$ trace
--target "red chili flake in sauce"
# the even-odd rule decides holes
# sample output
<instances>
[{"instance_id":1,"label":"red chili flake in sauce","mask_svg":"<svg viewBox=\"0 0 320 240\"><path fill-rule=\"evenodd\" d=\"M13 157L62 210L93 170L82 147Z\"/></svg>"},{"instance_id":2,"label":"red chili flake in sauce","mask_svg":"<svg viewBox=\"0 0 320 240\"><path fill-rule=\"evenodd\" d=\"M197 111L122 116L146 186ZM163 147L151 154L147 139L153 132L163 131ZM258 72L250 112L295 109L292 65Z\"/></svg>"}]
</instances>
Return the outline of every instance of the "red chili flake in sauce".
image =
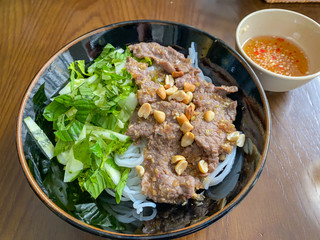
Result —
<instances>
[{"instance_id":1,"label":"red chili flake in sauce","mask_svg":"<svg viewBox=\"0 0 320 240\"><path fill-rule=\"evenodd\" d=\"M261 36L250 39L244 44L243 49L248 56L255 62L264 68L275 73L290 76L302 76L308 74L309 65L308 60L306 56L302 50L293 42L291 40L279 37L267 36Z\"/></svg>"}]
</instances>

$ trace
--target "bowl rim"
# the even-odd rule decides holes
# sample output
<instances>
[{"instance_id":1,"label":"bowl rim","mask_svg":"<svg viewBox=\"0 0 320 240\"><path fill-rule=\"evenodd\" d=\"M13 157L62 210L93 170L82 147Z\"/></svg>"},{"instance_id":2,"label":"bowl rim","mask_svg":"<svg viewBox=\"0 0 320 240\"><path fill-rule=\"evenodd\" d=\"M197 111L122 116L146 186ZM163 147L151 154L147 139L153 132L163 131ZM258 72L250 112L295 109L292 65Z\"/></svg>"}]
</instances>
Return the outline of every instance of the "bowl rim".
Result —
<instances>
[{"instance_id":1,"label":"bowl rim","mask_svg":"<svg viewBox=\"0 0 320 240\"><path fill-rule=\"evenodd\" d=\"M148 19L139 20L123 21L100 27L84 34L72 40L57 51L41 68L32 79L25 92L21 101L16 124L16 145L20 164L24 174L27 179L30 186L43 203L53 212L68 223L80 229L102 237L107 237L115 239L168 239L181 237L198 231L208 226L221 218L229 212L242 201L256 183L264 167L270 144L271 132L271 115L267 98L261 84L253 70L240 54L230 47L223 41L208 33L192 26L176 22ZM265 126L266 130L265 132L263 150L260 158L259 163L252 176L244 187L232 201L228 203L225 207L211 216L192 225L179 229L163 233L149 234L134 234L119 233L101 229L83 222L70 215L57 206L42 190L31 173L27 163L23 149L21 130L22 130L23 115L27 101L34 87L42 74L58 56L64 52L70 47L84 39L98 33L114 28L122 26L135 24L137 23L166 24L188 28L201 33L222 44L247 68L257 88L261 98L266 119Z\"/></svg>"},{"instance_id":2,"label":"bowl rim","mask_svg":"<svg viewBox=\"0 0 320 240\"><path fill-rule=\"evenodd\" d=\"M266 9L255 11L249 14L242 19L237 26L236 31L236 45L238 50L242 55L249 63L260 71L266 74L271 75L271 77L280 78L284 79L285 80L301 81L306 81L312 79L313 79L320 75L320 70L314 73L302 76L288 76L275 73L262 67L255 62L245 53L243 49L243 44L249 39L247 39L241 46L239 37L241 29L243 26L245 21L246 21L250 18L259 14L261 14L269 12L273 13L277 12L281 12L298 16L307 20L312 24L313 24L318 27L320 32L320 24L318 23L314 20L307 16L297 12L289 10L284 9L270 8L271 9Z\"/></svg>"}]
</instances>

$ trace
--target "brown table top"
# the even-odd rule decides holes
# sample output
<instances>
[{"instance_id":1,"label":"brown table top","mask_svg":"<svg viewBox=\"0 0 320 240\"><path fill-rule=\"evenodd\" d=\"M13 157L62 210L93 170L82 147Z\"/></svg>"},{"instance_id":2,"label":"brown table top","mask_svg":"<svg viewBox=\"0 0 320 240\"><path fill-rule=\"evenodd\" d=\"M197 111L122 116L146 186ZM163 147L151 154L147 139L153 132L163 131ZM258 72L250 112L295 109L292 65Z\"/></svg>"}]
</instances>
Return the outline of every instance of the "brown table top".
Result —
<instances>
[{"instance_id":1,"label":"brown table top","mask_svg":"<svg viewBox=\"0 0 320 240\"><path fill-rule=\"evenodd\" d=\"M89 31L102 26L121 21L139 19L159 19L189 24L212 34L234 47L236 26L243 17L256 10L267 8L282 8L296 11L306 15L320 23L320 4L267 4L261 0L249 0L245 1L235 0L221 1L199 0L184 0L110 1L96 0L42 1L2 0L0 4L0 114L0 239L8 240L31 239L101 239L67 224L48 209L31 190L19 164L15 142L15 132L17 112L26 88L34 76L52 55L68 42ZM225 217L205 229L181 239L304 239L319 239L320 227L320 78L317 79L297 89L284 93L267 93L272 114L272 138L266 164L261 176L253 189L241 203Z\"/></svg>"}]
</instances>

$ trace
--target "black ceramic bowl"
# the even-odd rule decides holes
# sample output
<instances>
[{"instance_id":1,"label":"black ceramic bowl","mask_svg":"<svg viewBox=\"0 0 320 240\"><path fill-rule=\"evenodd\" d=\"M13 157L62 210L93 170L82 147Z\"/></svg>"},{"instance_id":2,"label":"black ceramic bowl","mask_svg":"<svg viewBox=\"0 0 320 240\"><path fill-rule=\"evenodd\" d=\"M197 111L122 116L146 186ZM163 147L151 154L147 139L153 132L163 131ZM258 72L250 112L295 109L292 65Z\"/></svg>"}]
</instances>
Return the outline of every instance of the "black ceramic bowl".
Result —
<instances>
[{"instance_id":1,"label":"black ceramic bowl","mask_svg":"<svg viewBox=\"0 0 320 240\"><path fill-rule=\"evenodd\" d=\"M81 36L65 46L50 59L33 79L22 101L17 123L17 147L21 165L27 180L38 197L56 214L67 222L81 229L100 236L117 239L164 239L180 237L197 231L204 228L218 220L240 203L254 185L262 171L266 158L270 137L270 114L267 99L257 77L249 66L240 55L222 41L211 35L195 28L177 23L144 20L119 23L100 28ZM124 224L122 230L113 230L108 227L101 228L97 223L100 218L92 213L91 225L84 222L81 215L75 213L73 208L66 208L48 186L50 182L47 178L52 172L56 161L46 161L44 156L28 133L23 123L23 119L30 116L42 125L41 106L34 106L33 102L35 94L43 83L45 83L45 93L48 98L55 95L64 85L68 79L68 66L72 61L83 59L88 63L98 56L104 46L109 43L117 47L124 47L130 43L154 41L166 46L171 46L186 55L188 47L194 42L197 48L201 68L204 74L212 78L215 85L236 85L240 88L238 92L229 96L238 102L236 124L237 129L245 133L247 138L244 148L237 152L236 161L231 172L222 183L209 189L206 193L206 199L201 206L189 201L187 205L181 206L158 204L157 208L158 212L156 217L152 220L147 222L136 222L132 224ZM68 184L65 193L69 194L74 185ZM106 196L102 196L99 200L104 201Z\"/></svg>"}]
</instances>

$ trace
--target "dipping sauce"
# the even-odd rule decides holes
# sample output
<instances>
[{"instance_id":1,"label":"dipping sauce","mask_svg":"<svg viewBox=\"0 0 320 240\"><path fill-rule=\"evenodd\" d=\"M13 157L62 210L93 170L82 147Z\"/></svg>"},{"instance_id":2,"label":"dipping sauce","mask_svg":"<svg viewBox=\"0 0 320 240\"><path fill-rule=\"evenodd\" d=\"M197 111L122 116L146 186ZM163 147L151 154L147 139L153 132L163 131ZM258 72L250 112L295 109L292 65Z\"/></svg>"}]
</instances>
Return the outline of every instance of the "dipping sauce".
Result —
<instances>
[{"instance_id":1,"label":"dipping sauce","mask_svg":"<svg viewBox=\"0 0 320 240\"><path fill-rule=\"evenodd\" d=\"M244 44L243 49L248 56L255 62L262 67L268 70L278 74L289 76L303 76L308 74L309 67L308 60L304 52L294 43L291 40L283 38L271 36L258 36L260 37L251 38Z\"/></svg>"}]
</instances>

